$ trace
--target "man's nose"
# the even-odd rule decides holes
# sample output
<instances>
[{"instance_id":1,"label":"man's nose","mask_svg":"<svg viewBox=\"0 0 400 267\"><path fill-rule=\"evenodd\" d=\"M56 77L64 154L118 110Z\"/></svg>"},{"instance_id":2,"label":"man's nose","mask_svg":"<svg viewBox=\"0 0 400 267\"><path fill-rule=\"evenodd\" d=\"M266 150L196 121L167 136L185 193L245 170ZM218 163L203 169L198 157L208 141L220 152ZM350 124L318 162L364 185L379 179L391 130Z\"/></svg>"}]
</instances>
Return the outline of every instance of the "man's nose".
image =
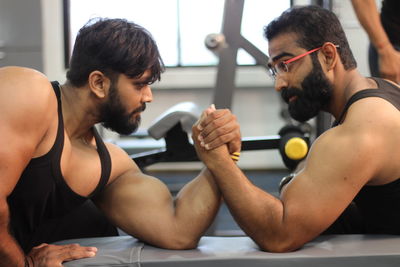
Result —
<instances>
[{"instance_id":1,"label":"man's nose","mask_svg":"<svg viewBox=\"0 0 400 267\"><path fill-rule=\"evenodd\" d=\"M145 102L152 102L153 99L152 92L150 85L147 85L144 89L142 99L143 97L142 101Z\"/></svg>"},{"instance_id":2,"label":"man's nose","mask_svg":"<svg viewBox=\"0 0 400 267\"><path fill-rule=\"evenodd\" d=\"M278 93L279 92L284 88L288 87L288 85L286 79L284 79L283 75L278 74L276 77L275 82L275 89Z\"/></svg>"}]
</instances>

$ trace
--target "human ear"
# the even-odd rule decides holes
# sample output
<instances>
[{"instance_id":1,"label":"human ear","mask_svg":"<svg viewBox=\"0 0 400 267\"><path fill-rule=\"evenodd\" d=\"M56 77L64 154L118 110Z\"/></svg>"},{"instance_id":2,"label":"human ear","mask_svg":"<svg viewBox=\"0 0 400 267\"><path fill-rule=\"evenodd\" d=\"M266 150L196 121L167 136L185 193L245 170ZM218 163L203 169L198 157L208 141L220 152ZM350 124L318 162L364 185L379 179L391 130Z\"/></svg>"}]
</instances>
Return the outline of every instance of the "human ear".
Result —
<instances>
[{"instance_id":1,"label":"human ear","mask_svg":"<svg viewBox=\"0 0 400 267\"><path fill-rule=\"evenodd\" d=\"M324 64L327 71L329 71L333 69L336 65L338 61L339 57L338 50L338 46L337 46L330 42L326 42L322 47L321 52L322 50L323 58L323 64Z\"/></svg>"},{"instance_id":2,"label":"human ear","mask_svg":"<svg viewBox=\"0 0 400 267\"><path fill-rule=\"evenodd\" d=\"M89 74L88 82L89 86L89 87L92 93L99 98L104 98L107 94L107 92L110 86L110 79L105 76L101 71L94 71Z\"/></svg>"}]
</instances>

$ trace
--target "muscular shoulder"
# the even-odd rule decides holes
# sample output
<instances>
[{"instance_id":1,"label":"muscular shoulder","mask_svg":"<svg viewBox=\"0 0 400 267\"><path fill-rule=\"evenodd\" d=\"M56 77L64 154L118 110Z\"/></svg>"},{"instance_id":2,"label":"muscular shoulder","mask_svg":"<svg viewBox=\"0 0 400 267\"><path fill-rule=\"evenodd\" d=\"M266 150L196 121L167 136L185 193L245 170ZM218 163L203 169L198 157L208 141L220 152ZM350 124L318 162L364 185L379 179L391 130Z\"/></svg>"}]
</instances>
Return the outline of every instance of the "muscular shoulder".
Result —
<instances>
[{"instance_id":1,"label":"muscular shoulder","mask_svg":"<svg viewBox=\"0 0 400 267\"><path fill-rule=\"evenodd\" d=\"M49 80L41 73L32 69L19 67L7 67L3 68L0 68L0 101L3 112L2 116L6 116L10 118L10 121L18 121L22 120L28 123L31 122L37 123L39 120L43 125L46 121L45 118L52 114L49 114L52 108L56 107L56 100Z\"/></svg>"},{"instance_id":2,"label":"muscular shoulder","mask_svg":"<svg viewBox=\"0 0 400 267\"><path fill-rule=\"evenodd\" d=\"M396 151L399 145L398 137L400 134L400 128L399 111L384 99L371 97L357 101L350 108L343 124L328 130L315 141L309 155L309 163L318 169L326 167L331 169L326 172L352 173L355 171L361 176L368 180L381 173L383 169L387 168L391 158L396 155Z\"/></svg>"},{"instance_id":3,"label":"muscular shoulder","mask_svg":"<svg viewBox=\"0 0 400 267\"><path fill-rule=\"evenodd\" d=\"M373 135L376 139L382 138L385 140L391 136L398 136L398 132L400 129L400 121L399 110L388 101L379 97L368 97L355 102L349 109L344 123L342 124L343 128L358 135Z\"/></svg>"},{"instance_id":4,"label":"muscular shoulder","mask_svg":"<svg viewBox=\"0 0 400 267\"><path fill-rule=\"evenodd\" d=\"M47 134L57 118L56 99L49 82L44 75L36 71L30 69L17 67L7 67L5 68L0 68L0 119L1 123L0 140L0 158L2 174L6 179L2 179L5 181L5 194L10 193L13 189L27 163L33 157L42 153L48 147L41 146L46 138Z\"/></svg>"},{"instance_id":5,"label":"muscular shoulder","mask_svg":"<svg viewBox=\"0 0 400 267\"><path fill-rule=\"evenodd\" d=\"M137 165L134 162L124 150L118 146L114 144L110 143L105 143L108 150L110 154L112 166L112 171L110 179L110 183L111 182L129 172L132 173L136 173L140 174L141 172Z\"/></svg>"}]
</instances>

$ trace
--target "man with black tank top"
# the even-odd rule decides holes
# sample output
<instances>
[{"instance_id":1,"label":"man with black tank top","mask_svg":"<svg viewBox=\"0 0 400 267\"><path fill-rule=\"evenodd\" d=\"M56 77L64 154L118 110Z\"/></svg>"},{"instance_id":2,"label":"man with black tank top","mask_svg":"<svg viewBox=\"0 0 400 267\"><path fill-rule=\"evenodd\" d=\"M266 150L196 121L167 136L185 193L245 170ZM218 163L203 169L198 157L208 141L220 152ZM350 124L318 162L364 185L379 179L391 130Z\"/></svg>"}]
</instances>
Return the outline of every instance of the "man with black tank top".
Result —
<instances>
[{"instance_id":1,"label":"man with black tank top","mask_svg":"<svg viewBox=\"0 0 400 267\"><path fill-rule=\"evenodd\" d=\"M386 78L395 82L400 83L400 18L399 14L400 10L400 1L396 0L381 0L381 11L379 16L376 0L352 0L354 10L361 24L367 33L370 40L369 53L368 57L371 76Z\"/></svg>"},{"instance_id":2,"label":"man with black tank top","mask_svg":"<svg viewBox=\"0 0 400 267\"><path fill-rule=\"evenodd\" d=\"M164 68L157 46L150 33L137 24L120 19L94 19L80 30L75 43L65 85L50 81L42 74L32 69L17 67L0 68L0 212L0 266L33 267L62 266L62 262L87 257L94 257L97 248L74 245L56 245L46 244L63 239L111 235L116 235L116 227L133 236L155 246L171 249L187 249L196 247L198 241L213 220L222 199L209 170L205 169L194 179L182 188L176 198L172 197L167 187L157 179L144 174L126 153L115 145L103 142L94 126L98 123L121 134L129 134L136 130L140 121L140 115L145 109L147 103L152 101L151 84L158 80ZM203 138L204 146L210 149L227 143L233 151L240 151L240 131L235 117L227 110L216 110L210 108L203 112L219 121L218 125L208 125L209 135ZM228 127L218 127L227 123Z\"/></svg>"},{"instance_id":3,"label":"man with black tank top","mask_svg":"<svg viewBox=\"0 0 400 267\"><path fill-rule=\"evenodd\" d=\"M275 80L275 88L288 105L291 116L298 121L306 121L316 116L319 111L330 112L336 120L333 127L322 134L314 141L303 165L297 172L282 179L279 198L253 185L236 165L230 162L228 147L224 146L211 150L205 150L196 142L197 152L212 174L232 214L240 226L264 251L284 252L296 250L322 233L400 234L400 88L393 82L377 78L363 77L357 69L357 65L340 22L334 13L317 6L292 7L270 23L265 29L265 35L268 41L270 58L268 64L270 72ZM201 129L195 129L193 135L201 134Z\"/></svg>"}]
</instances>

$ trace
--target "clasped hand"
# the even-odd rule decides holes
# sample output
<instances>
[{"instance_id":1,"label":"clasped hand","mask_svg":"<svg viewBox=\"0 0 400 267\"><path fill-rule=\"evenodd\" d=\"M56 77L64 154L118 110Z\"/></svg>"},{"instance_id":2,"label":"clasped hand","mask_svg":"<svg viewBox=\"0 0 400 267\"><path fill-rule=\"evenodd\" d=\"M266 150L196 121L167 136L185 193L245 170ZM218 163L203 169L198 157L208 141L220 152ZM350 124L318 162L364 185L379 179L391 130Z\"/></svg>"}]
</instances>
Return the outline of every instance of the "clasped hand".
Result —
<instances>
[{"instance_id":1,"label":"clasped hand","mask_svg":"<svg viewBox=\"0 0 400 267\"><path fill-rule=\"evenodd\" d=\"M214 105L212 105L204 111L199 119L192 128L192 137L198 154L202 161L206 161L210 158L212 158L214 153L226 153L227 149L229 153L240 152L241 148L241 138L240 127L234 114L233 115L229 109L215 109Z\"/></svg>"}]
</instances>

